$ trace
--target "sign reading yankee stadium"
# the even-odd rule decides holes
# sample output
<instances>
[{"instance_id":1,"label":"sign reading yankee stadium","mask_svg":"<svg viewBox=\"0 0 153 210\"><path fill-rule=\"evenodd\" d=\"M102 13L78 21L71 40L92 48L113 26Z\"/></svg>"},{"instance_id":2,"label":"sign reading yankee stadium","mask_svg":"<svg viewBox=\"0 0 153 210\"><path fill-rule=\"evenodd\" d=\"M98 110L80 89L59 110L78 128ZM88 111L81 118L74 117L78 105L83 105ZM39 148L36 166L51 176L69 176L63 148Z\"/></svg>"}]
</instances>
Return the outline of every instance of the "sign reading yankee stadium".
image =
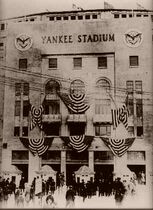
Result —
<instances>
[{"instance_id":1,"label":"sign reading yankee stadium","mask_svg":"<svg viewBox=\"0 0 153 210\"><path fill-rule=\"evenodd\" d=\"M113 34L84 34L80 34L76 36L70 35L60 35L48 36L44 36L40 37L42 38L42 43L45 44L51 44L68 43L82 43L99 42L110 42L115 41L115 35Z\"/></svg>"}]
</instances>

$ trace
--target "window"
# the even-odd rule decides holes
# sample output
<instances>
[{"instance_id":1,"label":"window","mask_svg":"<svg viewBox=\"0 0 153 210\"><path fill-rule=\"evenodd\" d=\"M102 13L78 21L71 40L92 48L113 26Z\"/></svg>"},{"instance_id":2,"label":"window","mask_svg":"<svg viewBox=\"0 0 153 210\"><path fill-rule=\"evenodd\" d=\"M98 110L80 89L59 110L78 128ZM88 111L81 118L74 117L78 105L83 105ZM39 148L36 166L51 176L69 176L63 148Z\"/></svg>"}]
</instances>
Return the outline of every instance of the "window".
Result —
<instances>
[{"instance_id":1,"label":"window","mask_svg":"<svg viewBox=\"0 0 153 210\"><path fill-rule=\"evenodd\" d=\"M1 24L1 30L4 30L5 28L5 24L3 24L5 23Z\"/></svg>"},{"instance_id":2,"label":"window","mask_svg":"<svg viewBox=\"0 0 153 210\"><path fill-rule=\"evenodd\" d=\"M111 134L111 125L96 125L95 128L95 135L98 136L104 136L102 135L110 136Z\"/></svg>"},{"instance_id":3,"label":"window","mask_svg":"<svg viewBox=\"0 0 153 210\"><path fill-rule=\"evenodd\" d=\"M110 151L95 151L94 154L94 161L100 161L109 160L113 160L114 158L114 156L112 152Z\"/></svg>"},{"instance_id":4,"label":"window","mask_svg":"<svg viewBox=\"0 0 153 210\"><path fill-rule=\"evenodd\" d=\"M101 94L105 92L109 92L110 90L110 83L105 79L102 79L98 80L98 81L96 85L99 92Z\"/></svg>"},{"instance_id":5,"label":"window","mask_svg":"<svg viewBox=\"0 0 153 210\"><path fill-rule=\"evenodd\" d=\"M44 110L45 114L59 114L60 112L60 101L58 100L49 100L51 101L46 101L45 106L44 104L45 108Z\"/></svg>"},{"instance_id":6,"label":"window","mask_svg":"<svg viewBox=\"0 0 153 210\"><path fill-rule=\"evenodd\" d=\"M133 93L134 89L134 86L133 81L127 81L126 84L127 92L129 93Z\"/></svg>"},{"instance_id":7,"label":"window","mask_svg":"<svg viewBox=\"0 0 153 210\"><path fill-rule=\"evenodd\" d=\"M76 69L80 69L82 66L82 58L73 58L73 62L75 70Z\"/></svg>"},{"instance_id":8,"label":"window","mask_svg":"<svg viewBox=\"0 0 153 210\"><path fill-rule=\"evenodd\" d=\"M90 15L85 15L85 19L90 19Z\"/></svg>"},{"instance_id":9,"label":"window","mask_svg":"<svg viewBox=\"0 0 153 210\"><path fill-rule=\"evenodd\" d=\"M83 18L83 16L78 16L78 20L82 20Z\"/></svg>"},{"instance_id":10,"label":"window","mask_svg":"<svg viewBox=\"0 0 153 210\"><path fill-rule=\"evenodd\" d=\"M122 14L122 18L126 18L126 14Z\"/></svg>"},{"instance_id":11,"label":"window","mask_svg":"<svg viewBox=\"0 0 153 210\"><path fill-rule=\"evenodd\" d=\"M29 94L29 83L23 83L23 95L28 96Z\"/></svg>"},{"instance_id":12,"label":"window","mask_svg":"<svg viewBox=\"0 0 153 210\"><path fill-rule=\"evenodd\" d=\"M81 135L85 134L85 127L84 123L71 123L69 126L70 136L77 135Z\"/></svg>"},{"instance_id":13,"label":"window","mask_svg":"<svg viewBox=\"0 0 153 210\"><path fill-rule=\"evenodd\" d=\"M71 16L71 20L76 20L76 16Z\"/></svg>"},{"instance_id":14,"label":"window","mask_svg":"<svg viewBox=\"0 0 153 210\"><path fill-rule=\"evenodd\" d=\"M129 14L129 18L133 17L132 16L132 14Z\"/></svg>"},{"instance_id":15,"label":"window","mask_svg":"<svg viewBox=\"0 0 153 210\"><path fill-rule=\"evenodd\" d=\"M44 123L44 131L46 136L59 136L59 131L60 125L56 123L54 124L55 123L47 124L49 123Z\"/></svg>"},{"instance_id":16,"label":"window","mask_svg":"<svg viewBox=\"0 0 153 210\"><path fill-rule=\"evenodd\" d=\"M54 21L54 17L52 16L53 17L49 17L50 22L51 21Z\"/></svg>"},{"instance_id":17,"label":"window","mask_svg":"<svg viewBox=\"0 0 153 210\"><path fill-rule=\"evenodd\" d=\"M57 69L57 58L49 58L49 68L56 69Z\"/></svg>"},{"instance_id":18,"label":"window","mask_svg":"<svg viewBox=\"0 0 153 210\"><path fill-rule=\"evenodd\" d=\"M60 88L59 83L53 80L51 80L46 84L45 89L45 93L46 95L51 94L52 94L56 95Z\"/></svg>"},{"instance_id":19,"label":"window","mask_svg":"<svg viewBox=\"0 0 153 210\"><path fill-rule=\"evenodd\" d=\"M21 83L15 83L15 96L20 96L21 94Z\"/></svg>"},{"instance_id":20,"label":"window","mask_svg":"<svg viewBox=\"0 0 153 210\"><path fill-rule=\"evenodd\" d=\"M143 116L143 112L142 99L136 99L136 116L138 117L142 117Z\"/></svg>"},{"instance_id":21,"label":"window","mask_svg":"<svg viewBox=\"0 0 153 210\"><path fill-rule=\"evenodd\" d=\"M93 19L97 19L97 15L95 14L93 15L92 16Z\"/></svg>"},{"instance_id":22,"label":"window","mask_svg":"<svg viewBox=\"0 0 153 210\"><path fill-rule=\"evenodd\" d=\"M132 99L128 98L128 106L127 104L128 107L130 117L132 115L134 115L134 101L132 97Z\"/></svg>"},{"instance_id":23,"label":"window","mask_svg":"<svg viewBox=\"0 0 153 210\"><path fill-rule=\"evenodd\" d=\"M22 136L28 136L28 127L22 127Z\"/></svg>"},{"instance_id":24,"label":"window","mask_svg":"<svg viewBox=\"0 0 153 210\"><path fill-rule=\"evenodd\" d=\"M27 59L19 59L19 69L27 69Z\"/></svg>"},{"instance_id":25,"label":"window","mask_svg":"<svg viewBox=\"0 0 153 210\"><path fill-rule=\"evenodd\" d=\"M69 17L68 16L64 16L63 19L64 20L68 20Z\"/></svg>"},{"instance_id":26,"label":"window","mask_svg":"<svg viewBox=\"0 0 153 210\"><path fill-rule=\"evenodd\" d=\"M135 81L135 87L136 93L142 93L142 81Z\"/></svg>"},{"instance_id":27,"label":"window","mask_svg":"<svg viewBox=\"0 0 153 210\"><path fill-rule=\"evenodd\" d=\"M132 160L136 161L137 160L141 161L144 160L142 161L146 160L145 153L145 151L127 151L127 158L128 160Z\"/></svg>"},{"instance_id":28,"label":"window","mask_svg":"<svg viewBox=\"0 0 153 210\"><path fill-rule=\"evenodd\" d=\"M131 56L129 57L130 61L130 67L137 67L139 65L138 56Z\"/></svg>"},{"instance_id":29,"label":"window","mask_svg":"<svg viewBox=\"0 0 153 210\"><path fill-rule=\"evenodd\" d=\"M19 127L14 127L14 136L20 136L20 127L18 126Z\"/></svg>"},{"instance_id":30,"label":"window","mask_svg":"<svg viewBox=\"0 0 153 210\"><path fill-rule=\"evenodd\" d=\"M29 101L23 101L23 117L25 117L29 116Z\"/></svg>"},{"instance_id":31,"label":"window","mask_svg":"<svg viewBox=\"0 0 153 210\"><path fill-rule=\"evenodd\" d=\"M85 94L85 87L84 83L80 80L75 80L71 83L70 90L71 94Z\"/></svg>"},{"instance_id":32,"label":"window","mask_svg":"<svg viewBox=\"0 0 153 210\"><path fill-rule=\"evenodd\" d=\"M3 47L4 45L4 43L0 43L0 47Z\"/></svg>"},{"instance_id":33,"label":"window","mask_svg":"<svg viewBox=\"0 0 153 210\"><path fill-rule=\"evenodd\" d=\"M29 152L27 151L22 150L18 151L14 150L12 152L12 160L28 160L29 158Z\"/></svg>"},{"instance_id":34,"label":"window","mask_svg":"<svg viewBox=\"0 0 153 210\"><path fill-rule=\"evenodd\" d=\"M111 107L111 103L110 99L96 99L95 104L95 114L110 114Z\"/></svg>"},{"instance_id":35,"label":"window","mask_svg":"<svg viewBox=\"0 0 153 210\"><path fill-rule=\"evenodd\" d=\"M128 126L128 132L130 136L134 136L134 126Z\"/></svg>"},{"instance_id":36,"label":"window","mask_svg":"<svg viewBox=\"0 0 153 210\"><path fill-rule=\"evenodd\" d=\"M55 20L61 20L61 16L59 16L55 18L57 19Z\"/></svg>"},{"instance_id":37,"label":"window","mask_svg":"<svg viewBox=\"0 0 153 210\"><path fill-rule=\"evenodd\" d=\"M137 136L140 137L143 135L143 126L138 126L137 129Z\"/></svg>"},{"instance_id":38,"label":"window","mask_svg":"<svg viewBox=\"0 0 153 210\"><path fill-rule=\"evenodd\" d=\"M20 116L21 102L22 101L15 101L15 116Z\"/></svg>"},{"instance_id":39,"label":"window","mask_svg":"<svg viewBox=\"0 0 153 210\"><path fill-rule=\"evenodd\" d=\"M33 18L31 18L30 21L35 21L35 19Z\"/></svg>"},{"instance_id":40,"label":"window","mask_svg":"<svg viewBox=\"0 0 153 210\"><path fill-rule=\"evenodd\" d=\"M119 18L119 14L114 14L114 18Z\"/></svg>"},{"instance_id":41,"label":"window","mask_svg":"<svg viewBox=\"0 0 153 210\"><path fill-rule=\"evenodd\" d=\"M141 17L141 14L136 14L136 17Z\"/></svg>"},{"instance_id":42,"label":"window","mask_svg":"<svg viewBox=\"0 0 153 210\"><path fill-rule=\"evenodd\" d=\"M107 68L107 57L98 57L98 68Z\"/></svg>"}]
</instances>

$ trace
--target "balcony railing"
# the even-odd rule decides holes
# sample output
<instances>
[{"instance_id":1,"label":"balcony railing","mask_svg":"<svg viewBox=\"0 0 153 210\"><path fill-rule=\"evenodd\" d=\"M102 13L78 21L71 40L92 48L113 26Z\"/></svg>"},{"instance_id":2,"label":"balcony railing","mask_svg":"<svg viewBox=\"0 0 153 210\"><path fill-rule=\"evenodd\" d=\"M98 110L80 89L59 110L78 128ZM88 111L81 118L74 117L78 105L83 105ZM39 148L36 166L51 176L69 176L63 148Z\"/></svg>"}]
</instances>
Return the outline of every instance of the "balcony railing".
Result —
<instances>
[{"instance_id":1,"label":"balcony railing","mask_svg":"<svg viewBox=\"0 0 153 210\"><path fill-rule=\"evenodd\" d=\"M46 122L51 123L59 122L59 124L62 120L61 114L45 114L47 115L42 115L42 122L45 122L48 123Z\"/></svg>"},{"instance_id":2,"label":"balcony railing","mask_svg":"<svg viewBox=\"0 0 153 210\"><path fill-rule=\"evenodd\" d=\"M87 118L85 114L69 114L67 118L67 122L70 122L68 123L73 122L79 122L86 123L87 122Z\"/></svg>"},{"instance_id":3,"label":"balcony railing","mask_svg":"<svg viewBox=\"0 0 153 210\"><path fill-rule=\"evenodd\" d=\"M93 118L93 123L102 123L107 122L108 123L112 123L112 118L111 114L96 114Z\"/></svg>"}]
</instances>

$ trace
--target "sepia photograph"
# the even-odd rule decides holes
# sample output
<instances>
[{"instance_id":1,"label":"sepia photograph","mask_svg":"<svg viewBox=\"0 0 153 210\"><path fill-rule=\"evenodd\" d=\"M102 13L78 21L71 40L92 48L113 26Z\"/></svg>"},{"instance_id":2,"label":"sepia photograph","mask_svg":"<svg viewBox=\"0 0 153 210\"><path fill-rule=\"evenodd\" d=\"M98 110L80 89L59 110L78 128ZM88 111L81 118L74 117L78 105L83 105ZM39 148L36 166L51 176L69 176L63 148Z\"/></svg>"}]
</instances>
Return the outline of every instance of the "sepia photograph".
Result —
<instances>
[{"instance_id":1,"label":"sepia photograph","mask_svg":"<svg viewBox=\"0 0 153 210\"><path fill-rule=\"evenodd\" d=\"M60 209L153 209L153 62L153 0L0 0L0 209L46 209L51 208Z\"/></svg>"}]
</instances>

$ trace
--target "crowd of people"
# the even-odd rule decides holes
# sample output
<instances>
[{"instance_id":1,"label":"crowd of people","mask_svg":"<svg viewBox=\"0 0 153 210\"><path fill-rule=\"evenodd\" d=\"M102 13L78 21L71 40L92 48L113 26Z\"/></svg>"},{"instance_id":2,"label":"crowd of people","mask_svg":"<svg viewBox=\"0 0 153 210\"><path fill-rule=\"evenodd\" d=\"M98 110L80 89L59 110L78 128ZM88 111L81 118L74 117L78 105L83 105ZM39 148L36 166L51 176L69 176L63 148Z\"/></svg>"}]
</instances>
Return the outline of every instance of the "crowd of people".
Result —
<instances>
[{"instance_id":1,"label":"crowd of people","mask_svg":"<svg viewBox=\"0 0 153 210\"><path fill-rule=\"evenodd\" d=\"M57 201L55 201L54 196L55 191L61 189L65 186L64 174L60 172L58 181L49 176L47 180L45 180L40 176L35 177L30 185L27 185L23 176L20 181L19 186L16 186L15 182L11 180L0 177L0 202L3 202L4 208L10 196L13 196L15 201L15 206L21 208L26 205L27 207L30 202L35 202L37 197L37 201L42 202L42 200L45 196L45 202L44 207L48 207L57 208ZM71 186L67 186L65 194L66 208L70 208L75 206L75 197L77 196L82 197L82 201L84 202L86 198L90 198L93 196L98 195L99 197L106 196L113 196L117 204L121 204L123 199L126 194L134 194L135 192L136 180L132 179L132 177L129 181L125 180L121 180L119 177L114 180L112 179L108 179L100 178L94 181L92 180L87 181L81 180L81 182L76 182L74 179ZM39 185L38 183L39 180Z\"/></svg>"}]
</instances>

